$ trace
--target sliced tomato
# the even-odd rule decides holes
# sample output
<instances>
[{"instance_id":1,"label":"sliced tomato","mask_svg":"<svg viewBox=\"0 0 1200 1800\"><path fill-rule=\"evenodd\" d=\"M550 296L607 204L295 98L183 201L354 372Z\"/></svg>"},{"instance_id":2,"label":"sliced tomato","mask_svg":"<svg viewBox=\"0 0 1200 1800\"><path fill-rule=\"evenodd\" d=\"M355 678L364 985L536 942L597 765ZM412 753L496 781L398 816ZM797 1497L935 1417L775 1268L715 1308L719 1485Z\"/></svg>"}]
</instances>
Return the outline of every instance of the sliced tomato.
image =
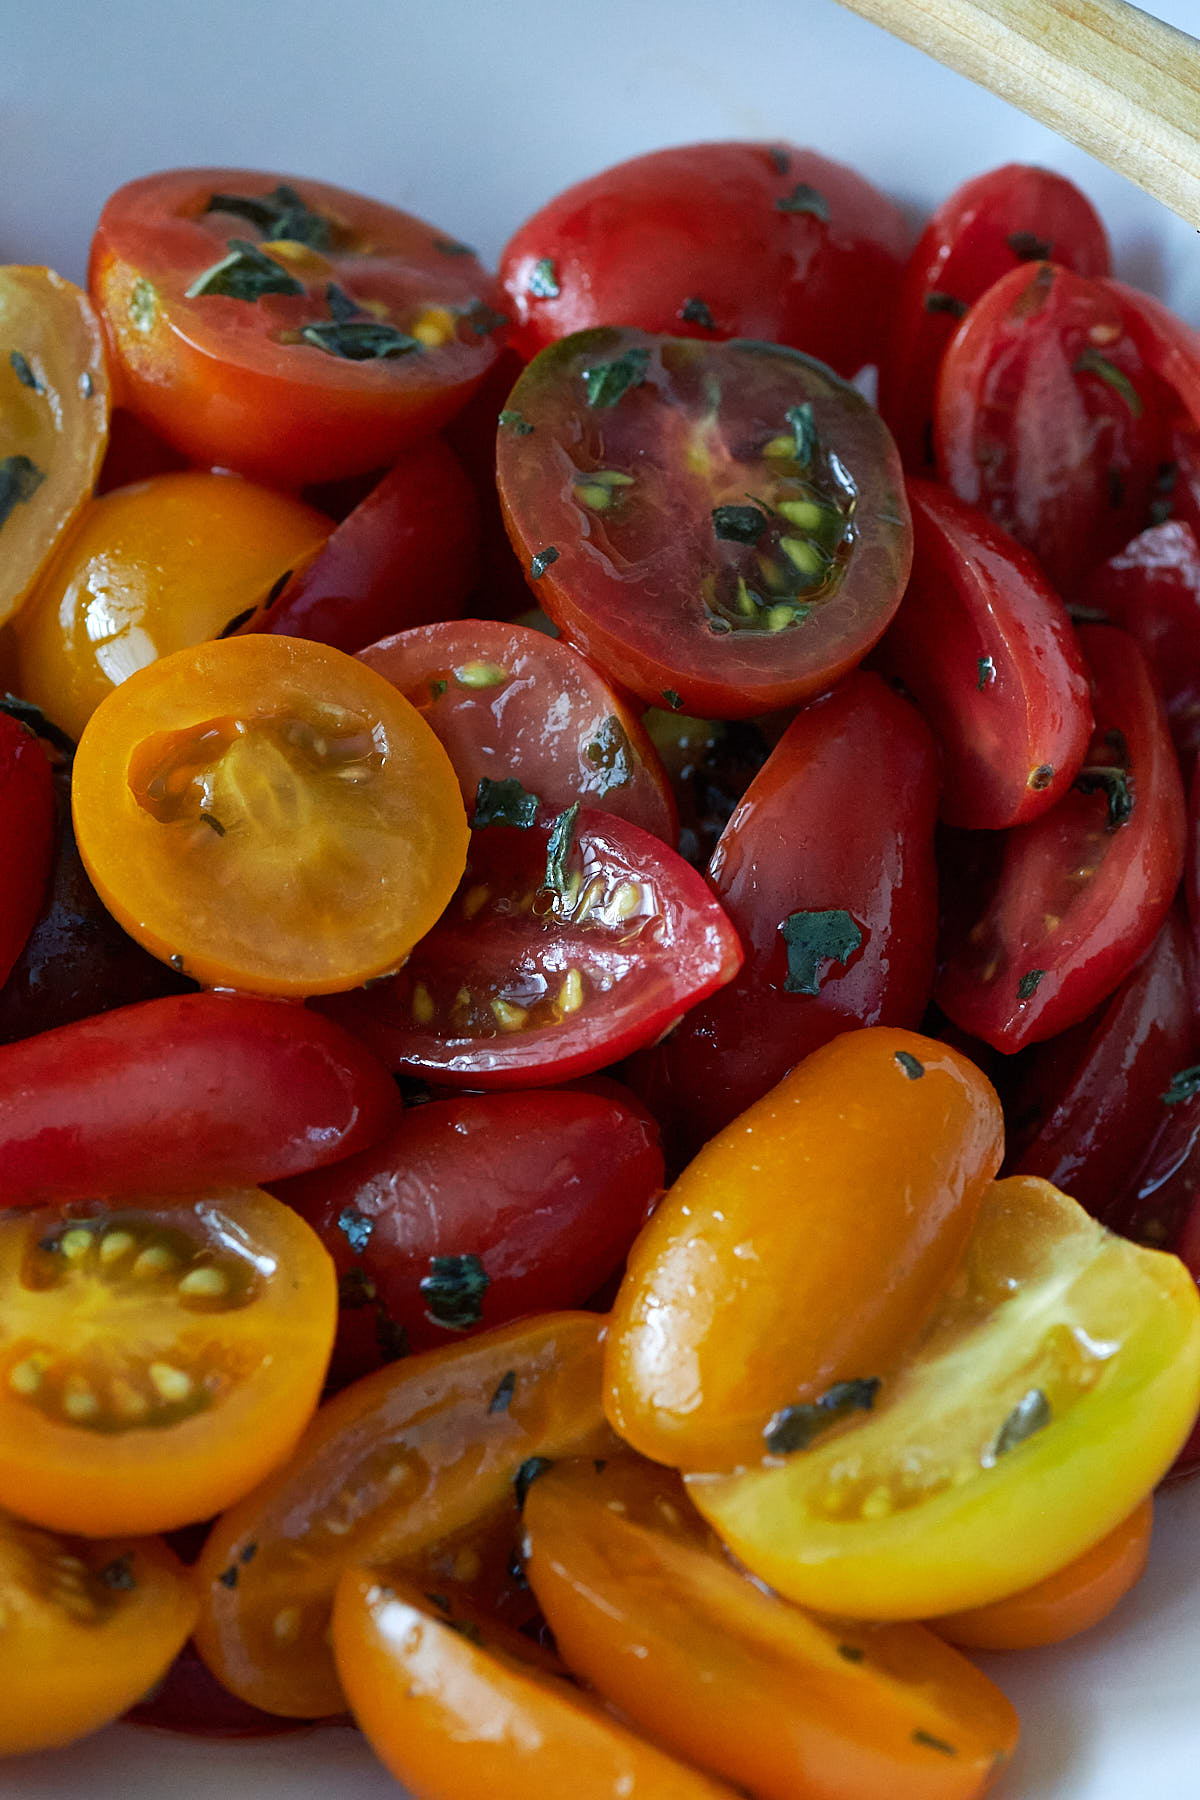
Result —
<instances>
[{"instance_id":1,"label":"sliced tomato","mask_svg":"<svg viewBox=\"0 0 1200 1800\"><path fill-rule=\"evenodd\" d=\"M29 938L41 909L52 866L56 832L56 813L53 776L47 754L31 729L0 706L0 842L9 857L8 869L0 896L0 988L4 985Z\"/></svg>"},{"instance_id":2,"label":"sliced tomato","mask_svg":"<svg viewBox=\"0 0 1200 1800\"><path fill-rule=\"evenodd\" d=\"M104 319L124 398L168 441L197 463L231 468L268 482L294 487L379 468L454 416L498 355L497 290L470 251L429 224L377 201L323 183L256 171L206 167L153 174L119 188L103 208L92 247L88 285Z\"/></svg>"},{"instance_id":3,"label":"sliced tomato","mask_svg":"<svg viewBox=\"0 0 1200 1800\"><path fill-rule=\"evenodd\" d=\"M629 820L674 846L677 830L676 810L660 761L638 717L612 685L568 645L521 625L474 620L431 624L393 636L364 650L359 658L394 684L432 727L453 761L469 816L476 813L482 797L485 812L507 816L502 797L509 794L517 818L527 817L531 802L555 815L576 801Z\"/></svg>"},{"instance_id":4,"label":"sliced tomato","mask_svg":"<svg viewBox=\"0 0 1200 1800\"><path fill-rule=\"evenodd\" d=\"M159 1540L122 1538L94 1541L53 1535L10 1516L0 1515L0 1594L5 1622L0 1659L0 1756L63 1746L114 1720L160 1678L186 1640L196 1616L196 1601L182 1565Z\"/></svg>"},{"instance_id":5,"label":"sliced tomato","mask_svg":"<svg viewBox=\"0 0 1200 1800\"><path fill-rule=\"evenodd\" d=\"M1049 585L1032 557L980 512L937 484L914 481L908 487L914 527L914 565L905 599L880 646L877 659L912 694L934 730L943 753L942 819L955 826L995 829L1024 823L1045 811L1068 790L1083 761L1092 729L1088 676L1065 605Z\"/></svg>"},{"instance_id":6,"label":"sliced tomato","mask_svg":"<svg viewBox=\"0 0 1200 1800\"><path fill-rule=\"evenodd\" d=\"M955 905L945 937L945 960L935 993L940 1007L964 1030L1007 1053L1049 1037L1088 1016L1119 984L1151 945L1170 908L1183 869L1186 815L1182 785L1161 702L1136 642L1113 626L1086 626L1079 637L1093 677L1094 736L1073 789L1043 816L1008 833L999 849L999 868Z\"/></svg>"},{"instance_id":7,"label":"sliced tomato","mask_svg":"<svg viewBox=\"0 0 1200 1800\"><path fill-rule=\"evenodd\" d=\"M927 1618L991 1602L1028 1587L1078 1557L1127 1517L1166 1471L1191 1426L1200 1396L1200 1294L1180 1261L1117 1239L1046 1182L1015 1176L990 1188L961 1271L916 1351L880 1387L872 1409L833 1424L820 1440L763 1468L721 1477L689 1477L690 1497L746 1566L782 1593L823 1613L875 1619Z\"/></svg>"},{"instance_id":8,"label":"sliced tomato","mask_svg":"<svg viewBox=\"0 0 1200 1800\"><path fill-rule=\"evenodd\" d=\"M895 447L871 406L813 359L781 346L745 341L711 344L601 326L545 349L520 377L502 417L496 469L508 530L544 608L566 637L615 679L651 703L707 717L742 717L801 702L855 666L882 633L899 603L911 559L911 533Z\"/></svg>"},{"instance_id":9,"label":"sliced tomato","mask_svg":"<svg viewBox=\"0 0 1200 1800\"><path fill-rule=\"evenodd\" d=\"M686 1011L735 975L743 957L734 929L701 877L658 839L620 818L570 807L552 826L495 824L473 830L465 874L451 906L391 981L322 1001L322 1009L362 1036L390 1067L470 1087L510 1087L559 1082L596 1071L654 1040Z\"/></svg>"},{"instance_id":10,"label":"sliced tomato","mask_svg":"<svg viewBox=\"0 0 1200 1800\"><path fill-rule=\"evenodd\" d=\"M1168 519L1142 532L1092 574L1088 586L1087 603L1104 614L1110 622L1129 632L1141 646L1166 706L1172 736L1186 773L1191 771L1200 747L1200 546L1192 526L1182 519Z\"/></svg>"},{"instance_id":11,"label":"sliced tomato","mask_svg":"<svg viewBox=\"0 0 1200 1800\"><path fill-rule=\"evenodd\" d=\"M346 988L395 968L442 912L462 871L468 830L452 767L435 736L391 684L340 651L308 641L259 634L216 641L163 658L116 687L89 722L74 762L73 810L80 853L105 906L142 946L201 981L266 993L304 995Z\"/></svg>"},{"instance_id":12,"label":"sliced tomato","mask_svg":"<svg viewBox=\"0 0 1200 1800\"><path fill-rule=\"evenodd\" d=\"M245 1494L287 1457L317 1404L337 1316L333 1265L310 1228L281 1203L259 1190L235 1190L185 1203L103 1201L9 1213L0 1220L0 1502L46 1528L97 1536L167 1530L207 1516Z\"/></svg>"}]
</instances>

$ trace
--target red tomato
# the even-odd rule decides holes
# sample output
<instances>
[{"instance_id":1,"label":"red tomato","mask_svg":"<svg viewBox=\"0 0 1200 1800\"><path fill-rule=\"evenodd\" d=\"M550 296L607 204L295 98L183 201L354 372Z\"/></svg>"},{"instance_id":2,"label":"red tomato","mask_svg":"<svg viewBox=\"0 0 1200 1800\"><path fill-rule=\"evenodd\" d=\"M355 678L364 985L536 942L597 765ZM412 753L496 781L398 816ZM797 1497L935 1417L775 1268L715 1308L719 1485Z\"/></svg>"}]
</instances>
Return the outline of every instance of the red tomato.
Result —
<instances>
[{"instance_id":1,"label":"red tomato","mask_svg":"<svg viewBox=\"0 0 1200 1800\"><path fill-rule=\"evenodd\" d=\"M938 470L959 496L987 513L1038 557L1054 586L1071 594L1091 568L1118 549L1145 521L1175 402L1160 374L1167 364L1146 354L1145 333L1133 330L1131 310L1116 287L1044 262L1016 269L996 283L970 310L945 353L938 385L935 434Z\"/></svg>"},{"instance_id":2,"label":"red tomato","mask_svg":"<svg viewBox=\"0 0 1200 1800\"><path fill-rule=\"evenodd\" d=\"M1146 951L1165 919L1183 870L1186 817L1182 785L1163 710L1141 653L1132 639L1112 626L1082 627L1079 638L1092 672L1096 732L1074 789L1038 819L1010 831L998 847L1000 867L989 888L953 911L946 935L945 962L936 993L939 1005L959 1026L1007 1053L1051 1036L1084 1018L1109 995Z\"/></svg>"},{"instance_id":3,"label":"red tomato","mask_svg":"<svg viewBox=\"0 0 1200 1800\"><path fill-rule=\"evenodd\" d=\"M283 486L328 480L381 467L454 416L498 354L496 290L471 252L422 221L379 202L318 182L239 169L184 169L149 176L120 188L106 203L93 241L89 282L102 313L124 397L161 436L197 463L228 467Z\"/></svg>"},{"instance_id":4,"label":"red tomato","mask_svg":"<svg viewBox=\"0 0 1200 1800\"><path fill-rule=\"evenodd\" d=\"M0 891L0 987L5 983L28 940L41 909L51 869L56 834L54 784L47 754L30 728L0 706L0 839L7 861L5 879Z\"/></svg>"},{"instance_id":5,"label":"red tomato","mask_svg":"<svg viewBox=\"0 0 1200 1800\"><path fill-rule=\"evenodd\" d=\"M395 1354L400 1342L413 1350L436 1347L452 1335L502 1323L527 1313L581 1306L621 1261L663 1182L663 1162L652 1120L613 1084L609 1093L554 1089L456 1097L410 1108L387 1139L338 1165L272 1187L315 1228L339 1269L341 1309L337 1362L339 1377L362 1373Z\"/></svg>"},{"instance_id":6,"label":"red tomato","mask_svg":"<svg viewBox=\"0 0 1200 1800\"><path fill-rule=\"evenodd\" d=\"M665 149L624 162L557 195L519 229L501 256L501 276L517 320L514 343L526 359L553 340L590 326L620 324L679 335L755 338L799 347L848 375L879 356L908 234L903 216L892 202L851 169L790 145L719 142Z\"/></svg>"},{"instance_id":7,"label":"red tomato","mask_svg":"<svg viewBox=\"0 0 1200 1800\"><path fill-rule=\"evenodd\" d=\"M629 1077L663 1124L671 1147L689 1156L815 1048L851 1027L878 1024L916 1026L928 1003L934 972L936 885L933 844L938 778L936 747L919 714L876 675L860 671L799 713L738 805L710 864L710 880L746 947L746 962L734 980L689 1012L670 1036L634 1060Z\"/></svg>"},{"instance_id":8,"label":"red tomato","mask_svg":"<svg viewBox=\"0 0 1200 1800\"><path fill-rule=\"evenodd\" d=\"M432 727L453 762L469 817L483 804L488 813L508 800L523 818L534 801L554 814L578 800L629 820L674 846L677 830L676 808L659 759L637 716L603 676L567 645L522 626L475 620L431 624L393 636L362 651L359 658L392 682Z\"/></svg>"},{"instance_id":9,"label":"red tomato","mask_svg":"<svg viewBox=\"0 0 1200 1800\"><path fill-rule=\"evenodd\" d=\"M1087 586L1087 601L1138 640L1164 699L1174 742L1186 769L1190 769L1200 746L1200 548L1192 525L1172 518L1143 531L1092 575Z\"/></svg>"},{"instance_id":10,"label":"red tomato","mask_svg":"<svg viewBox=\"0 0 1200 1800\"><path fill-rule=\"evenodd\" d=\"M1087 673L1066 608L1031 557L982 514L942 487L914 480L908 489L914 524L914 567L905 598L880 647L879 660L913 695L938 738L943 754L942 819L969 828L998 828L1024 823L1048 809L1069 788L1083 760L1092 726Z\"/></svg>"},{"instance_id":11,"label":"red tomato","mask_svg":"<svg viewBox=\"0 0 1200 1800\"><path fill-rule=\"evenodd\" d=\"M401 1105L395 1086L368 1051L331 1022L288 1002L228 995L187 994L150 1001L74 1023L0 1049L0 1186L8 1204L81 1196L184 1192L281 1178L349 1154L373 1142L393 1124Z\"/></svg>"},{"instance_id":12,"label":"red tomato","mask_svg":"<svg viewBox=\"0 0 1200 1800\"><path fill-rule=\"evenodd\" d=\"M1087 198L1065 177L1038 167L1010 164L970 179L954 191L932 215L906 265L893 317L890 343L880 371L880 409L893 431L907 467L916 470L933 468L932 432L936 381L941 359L959 320L996 280L1030 260L1051 260L1088 277L1109 274L1110 250L1103 225Z\"/></svg>"},{"instance_id":13,"label":"red tomato","mask_svg":"<svg viewBox=\"0 0 1200 1800\"><path fill-rule=\"evenodd\" d=\"M707 717L743 717L800 702L825 688L859 662L885 629L899 602L911 561L911 535L898 458L879 417L855 391L798 351L748 341L708 344L607 327L575 335L544 350L513 388L498 439L497 474L508 530L546 611L572 643L646 701Z\"/></svg>"},{"instance_id":14,"label":"red tomato","mask_svg":"<svg viewBox=\"0 0 1200 1800\"><path fill-rule=\"evenodd\" d=\"M619 818L571 807L553 825L495 826L473 830L463 882L449 908L395 978L352 993L323 997L319 1007L361 1035L390 1066L468 1087L516 1087L568 1080L603 1067L654 1040L688 1009L735 975L743 957L734 929L698 874L656 838Z\"/></svg>"}]
</instances>

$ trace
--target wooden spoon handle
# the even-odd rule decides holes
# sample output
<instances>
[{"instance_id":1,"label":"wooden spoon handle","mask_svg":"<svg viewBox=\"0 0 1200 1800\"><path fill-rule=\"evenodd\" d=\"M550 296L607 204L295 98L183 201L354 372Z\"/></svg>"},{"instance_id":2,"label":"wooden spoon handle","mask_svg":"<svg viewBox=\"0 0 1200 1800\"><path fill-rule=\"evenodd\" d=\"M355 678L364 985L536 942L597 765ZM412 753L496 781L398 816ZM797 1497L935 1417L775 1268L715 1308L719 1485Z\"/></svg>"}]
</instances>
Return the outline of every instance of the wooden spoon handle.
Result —
<instances>
[{"instance_id":1,"label":"wooden spoon handle","mask_svg":"<svg viewBox=\"0 0 1200 1800\"><path fill-rule=\"evenodd\" d=\"M842 0L843 4L1012 103L1124 175L1200 228L1200 42L1122 0Z\"/></svg>"}]
</instances>

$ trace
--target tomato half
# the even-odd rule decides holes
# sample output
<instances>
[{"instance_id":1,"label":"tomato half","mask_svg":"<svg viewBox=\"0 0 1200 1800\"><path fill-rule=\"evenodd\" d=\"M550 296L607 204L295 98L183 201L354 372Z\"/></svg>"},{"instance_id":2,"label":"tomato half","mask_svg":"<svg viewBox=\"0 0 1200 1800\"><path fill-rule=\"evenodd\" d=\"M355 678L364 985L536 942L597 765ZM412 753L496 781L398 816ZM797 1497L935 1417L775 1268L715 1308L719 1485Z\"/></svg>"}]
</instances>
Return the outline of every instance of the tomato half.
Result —
<instances>
[{"instance_id":1,"label":"tomato half","mask_svg":"<svg viewBox=\"0 0 1200 1800\"><path fill-rule=\"evenodd\" d=\"M394 969L441 914L462 871L467 831L454 771L434 735L392 685L340 651L301 639L254 635L212 642L163 658L116 687L89 721L74 762L73 811L80 854L104 903L129 933L153 953L201 981L267 993L303 995L346 988Z\"/></svg>"},{"instance_id":2,"label":"tomato half","mask_svg":"<svg viewBox=\"0 0 1200 1800\"><path fill-rule=\"evenodd\" d=\"M1115 1238L1047 1182L1018 1176L993 1185L985 1201L963 1267L916 1351L881 1386L871 1411L855 1413L816 1442L765 1467L726 1477L689 1477L690 1497L746 1566L782 1593L822 1612L874 1619L928 1618L1001 1599L1059 1570L1119 1525L1165 1472L1191 1426L1200 1396L1200 1294L1180 1261Z\"/></svg>"},{"instance_id":3,"label":"tomato half","mask_svg":"<svg viewBox=\"0 0 1200 1800\"><path fill-rule=\"evenodd\" d=\"M187 1637L196 1616L196 1601L182 1565L160 1541L124 1539L89 1541L55 1535L0 1514L0 1596L5 1622L0 1648L0 1755L18 1754L66 1744L114 1720L160 1678Z\"/></svg>"},{"instance_id":4,"label":"tomato half","mask_svg":"<svg viewBox=\"0 0 1200 1800\"><path fill-rule=\"evenodd\" d=\"M207 1517L254 1487L288 1455L316 1406L332 1342L337 1305L333 1265L310 1228L279 1201L257 1190L232 1190L188 1203L81 1203L74 1208L15 1211L0 1217L0 1501L41 1526L93 1536L161 1531Z\"/></svg>"},{"instance_id":5,"label":"tomato half","mask_svg":"<svg viewBox=\"0 0 1200 1800\"><path fill-rule=\"evenodd\" d=\"M911 533L896 449L873 408L821 364L783 346L743 341L708 344L601 326L545 349L520 377L501 418L496 468L506 525L544 609L579 649L643 699L706 717L741 717L799 702L826 687L860 660L881 634L899 603L911 559Z\"/></svg>"},{"instance_id":6,"label":"tomato half","mask_svg":"<svg viewBox=\"0 0 1200 1800\"><path fill-rule=\"evenodd\" d=\"M119 189L104 206L92 246L89 286L105 322L124 397L162 436L198 464L230 467L265 481L292 487L378 468L454 416L498 354L496 290L471 252L429 224L379 202L324 183L253 171L213 168L178 170L144 177Z\"/></svg>"}]
</instances>

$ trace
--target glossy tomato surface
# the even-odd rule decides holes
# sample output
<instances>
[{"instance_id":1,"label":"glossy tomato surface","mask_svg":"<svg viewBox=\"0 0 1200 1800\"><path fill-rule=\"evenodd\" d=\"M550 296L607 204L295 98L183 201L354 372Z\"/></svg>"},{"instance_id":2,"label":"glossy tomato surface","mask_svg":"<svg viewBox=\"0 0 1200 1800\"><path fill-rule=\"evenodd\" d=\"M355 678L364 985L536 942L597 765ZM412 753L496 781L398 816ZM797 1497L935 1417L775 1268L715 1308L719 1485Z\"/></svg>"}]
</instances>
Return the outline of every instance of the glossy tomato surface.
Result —
<instances>
[{"instance_id":1,"label":"glossy tomato surface","mask_svg":"<svg viewBox=\"0 0 1200 1800\"><path fill-rule=\"evenodd\" d=\"M1200 546L1192 526L1184 518L1170 518L1143 531L1094 572L1088 587L1088 603L1136 639L1147 658L1166 707L1172 736L1186 772L1193 767L1200 744Z\"/></svg>"}]
</instances>

